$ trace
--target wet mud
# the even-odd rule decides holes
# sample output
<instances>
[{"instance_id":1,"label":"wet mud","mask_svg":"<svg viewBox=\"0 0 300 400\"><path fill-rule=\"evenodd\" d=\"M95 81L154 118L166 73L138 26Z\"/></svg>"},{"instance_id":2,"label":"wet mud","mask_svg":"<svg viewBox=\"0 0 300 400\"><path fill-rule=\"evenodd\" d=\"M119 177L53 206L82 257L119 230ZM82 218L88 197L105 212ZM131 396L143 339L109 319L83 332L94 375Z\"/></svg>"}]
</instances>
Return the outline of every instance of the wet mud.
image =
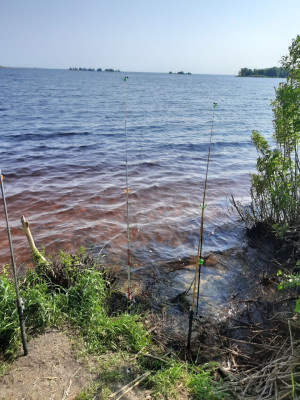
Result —
<instances>
[{"instance_id":1,"label":"wet mud","mask_svg":"<svg viewBox=\"0 0 300 400\"><path fill-rule=\"evenodd\" d=\"M253 343L262 341L266 343L278 335L277 322L281 314L287 317L292 316L296 297L291 293L279 292L277 288L279 282L277 277L278 265L269 261L273 250L267 244L261 248L255 248L246 244L223 252L216 252L208 254L202 267L198 309L195 302L190 356L205 361L224 361L224 356L230 356L234 348L238 349L236 353L248 362L258 349ZM193 282L195 274L196 259L191 258L183 260L141 267L132 270L132 289L134 301L132 307L146 310L151 312L150 329L159 342L177 349L182 352L186 352L189 318L189 311L192 303L193 287ZM120 293L127 293L127 271L126 267L121 267L115 272L117 276L117 285ZM260 348L262 357L267 356L268 348ZM254 334L257 338L253 339Z\"/></svg>"}]
</instances>

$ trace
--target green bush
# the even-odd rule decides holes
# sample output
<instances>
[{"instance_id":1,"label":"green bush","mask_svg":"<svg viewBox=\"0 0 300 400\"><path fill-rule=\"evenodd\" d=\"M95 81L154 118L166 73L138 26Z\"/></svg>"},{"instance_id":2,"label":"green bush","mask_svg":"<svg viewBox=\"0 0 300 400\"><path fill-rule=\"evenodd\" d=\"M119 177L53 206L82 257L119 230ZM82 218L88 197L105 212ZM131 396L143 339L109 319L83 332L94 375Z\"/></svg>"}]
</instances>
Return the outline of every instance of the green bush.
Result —
<instances>
[{"instance_id":1,"label":"green bush","mask_svg":"<svg viewBox=\"0 0 300 400\"><path fill-rule=\"evenodd\" d=\"M86 259L82 252L79 258L64 254L60 251L60 257L66 264L52 270L51 263L43 268L39 266L38 271L28 270L24 279L20 284L20 293L25 305L24 318L27 334L31 336L44 331L46 327L58 327L63 324L67 324L80 335L84 338L89 352L102 352L108 349L122 349L130 351L138 351L150 343L150 338L139 321L137 316L125 313L114 317L109 317L107 304L110 293L110 283L106 277L106 273L99 269L93 261L90 265L82 262L82 258ZM16 298L13 281L9 277L7 269L3 268L0 277L0 348L6 355L13 355L20 345L19 322L16 307ZM63 286L56 283L58 275Z\"/></svg>"},{"instance_id":2,"label":"green bush","mask_svg":"<svg viewBox=\"0 0 300 400\"><path fill-rule=\"evenodd\" d=\"M300 133L300 36L296 37L289 49L289 55L282 58L282 65L288 72L287 82L282 82L275 91L276 97L272 104L274 116L274 127L275 131L273 136L276 148L272 149L266 140L255 130L252 134L252 141L258 152L259 156L257 160L257 172L251 176L251 185L252 208L255 220L261 221L273 228L279 237L283 237L287 230L299 229L300 208L299 204L300 182L300 166L298 152Z\"/></svg>"}]
</instances>

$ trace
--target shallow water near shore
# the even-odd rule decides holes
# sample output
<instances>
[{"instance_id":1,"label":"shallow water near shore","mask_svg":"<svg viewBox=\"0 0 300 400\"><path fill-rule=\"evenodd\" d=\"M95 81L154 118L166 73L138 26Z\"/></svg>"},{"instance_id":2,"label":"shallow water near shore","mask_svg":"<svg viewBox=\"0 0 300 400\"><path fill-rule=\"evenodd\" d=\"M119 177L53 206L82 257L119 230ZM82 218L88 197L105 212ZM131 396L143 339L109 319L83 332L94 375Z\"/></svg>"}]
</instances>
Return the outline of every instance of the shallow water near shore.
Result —
<instances>
[{"instance_id":1,"label":"shallow water near shore","mask_svg":"<svg viewBox=\"0 0 300 400\"><path fill-rule=\"evenodd\" d=\"M134 267L152 262L175 260L196 255L207 155L212 120L213 102L218 102L215 116L205 215L203 252L222 251L235 246L241 241L242 228L236 224L236 216L229 212L228 196L232 193L238 198L248 199L249 183L249 171L253 171L257 155L250 141L251 130L255 129L270 138L272 131L272 115L270 103L280 79L238 78L230 76L196 75L189 76L142 73L125 73L130 77L127 81L127 125L128 145L130 232L132 258ZM60 248L72 252L79 246L92 246L95 252L101 251L101 261L108 263L124 263L127 256L125 177L124 81L122 73L108 73L29 69L0 69L1 165L17 264L28 260L29 252L24 234L18 230L21 215L25 215L31 224L32 232L38 246L45 246L47 254L55 252ZM3 213L0 222L0 263L10 262Z\"/></svg>"}]
</instances>

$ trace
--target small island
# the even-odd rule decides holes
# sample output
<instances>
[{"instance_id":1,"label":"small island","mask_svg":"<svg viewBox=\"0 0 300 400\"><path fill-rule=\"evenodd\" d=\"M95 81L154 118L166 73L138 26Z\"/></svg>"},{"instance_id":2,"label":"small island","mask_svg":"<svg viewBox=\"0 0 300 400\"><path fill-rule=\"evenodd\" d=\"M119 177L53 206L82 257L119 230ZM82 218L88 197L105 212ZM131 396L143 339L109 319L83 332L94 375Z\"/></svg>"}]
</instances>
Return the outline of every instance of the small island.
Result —
<instances>
[{"instance_id":1,"label":"small island","mask_svg":"<svg viewBox=\"0 0 300 400\"><path fill-rule=\"evenodd\" d=\"M288 76L288 71L282 67L273 67L269 68L257 69L241 68L238 74L238 77L263 77L280 78L284 78Z\"/></svg>"},{"instance_id":2,"label":"small island","mask_svg":"<svg viewBox=\"0 0 300 400\"><path fill-rule=\"evenodd\" d=\"M191 75L191 73L189 72L186 73L182 71L176 72L178 73L174 73L171 71L168 73L170 74L185 75Z\"/></svg>"},{"instance_id":3,"label":"small island","mask_svg":"<svg viewBox=\"0 0 300 400\"><path fill-rule=\"evenodd\" d=\"M120 72L120 70L109 69L105 69L104 72Z\"/></svg>"}]
</instances>

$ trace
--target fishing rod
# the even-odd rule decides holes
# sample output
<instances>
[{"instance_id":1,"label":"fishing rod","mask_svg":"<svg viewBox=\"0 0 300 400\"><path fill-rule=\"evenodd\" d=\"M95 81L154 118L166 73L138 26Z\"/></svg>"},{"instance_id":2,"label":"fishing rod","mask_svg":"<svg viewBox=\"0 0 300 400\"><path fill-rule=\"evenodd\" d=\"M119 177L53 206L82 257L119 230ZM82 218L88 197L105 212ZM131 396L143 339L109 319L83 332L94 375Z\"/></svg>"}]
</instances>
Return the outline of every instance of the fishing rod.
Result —
<instances>
[{"instance_id":1,"label":"fishing rod","mask_svg":"<svg viewBox=\"0 0 300 400\"><path fill-rule=\"evenodd\" d=\"M213 112L211 128L209 147L207 161L205 182L202 205L201 206L201 219L199 237L198 247L197 254L197 261L195 271L193 291L192 302L189 314L189 325L187 345L187 349L190 349L192 329L193 318L194 314L194 309L196 294L196 287L197 289L197 313L198 311L198 307L200 291L200 287L201 269L204 262L202 255L203 235L204 213L206 206L205 202L207 186L208 174L209 165L210 159L211 147L213 131L214 120L215 110L217 103L213 102ZM197 285L197 276L198 278L198 288Z\"/></svg>"},{"instance_id":2,"label":"fishing rod","mask_svg":"<svg viewBox=\"0 0 300 400\"><path fill-rule=\"evenodd\" d=\"M129 197L128 174L128 155L127 132L127 121L126 98L126 84L128 77L129 76L125 76L123 79L124 83L124 96L125 118L125 153L126 175L126 187L124 191L126 195L126 212L127 234L127 257L128 279L128 290L127 295L129 303L132 299L131 284L131 259L130 242L130 238L129 215Z\"/></svg>"},{"instance_id":3,"label":"fishing rod","mask_svg":"<svg viewBox=\"0 0 300 400\"><path fill-rule=\"evenodd\" d=\"M24 356L28 354L27 342L25 330L25 326L23 316L23 302L20 296L19 287L18 283L17 276L15 261L13 250L12 242L9 223L8 216L7 208L4 190L3 183L3 176L0 169L0 181L4 210L6 221L10 251L13 271L14 279L15 283L15 287L17 302L17 311L19 316L19 320L21 333L21 337L23 346Z\"/></svg>"},{"instance_id":4,"label":"fishing rod","mask_svg":"<svg viewBox=\"0 0 300 400\"><path fill-rule=\"evenodd\" d=\"M204 211L206 207L205 202L207 185L208 177L209 162L210 162L211 147L213 131L214 119L215 109L218 103L214 103L213 106L213 114L211 126L211 130L209 148L207 161L206 174L204 191L201 215L201 223L199 239L199 243L200 249L198 249L199 259L200 260L202 260L202 263L199 263L198 276L197 300L197 304L196 307L198 313L198 309L200 290L200 289L201 267L203 263L202 254L203 234L204 212Z\"/></svg>"}]
</instances>

